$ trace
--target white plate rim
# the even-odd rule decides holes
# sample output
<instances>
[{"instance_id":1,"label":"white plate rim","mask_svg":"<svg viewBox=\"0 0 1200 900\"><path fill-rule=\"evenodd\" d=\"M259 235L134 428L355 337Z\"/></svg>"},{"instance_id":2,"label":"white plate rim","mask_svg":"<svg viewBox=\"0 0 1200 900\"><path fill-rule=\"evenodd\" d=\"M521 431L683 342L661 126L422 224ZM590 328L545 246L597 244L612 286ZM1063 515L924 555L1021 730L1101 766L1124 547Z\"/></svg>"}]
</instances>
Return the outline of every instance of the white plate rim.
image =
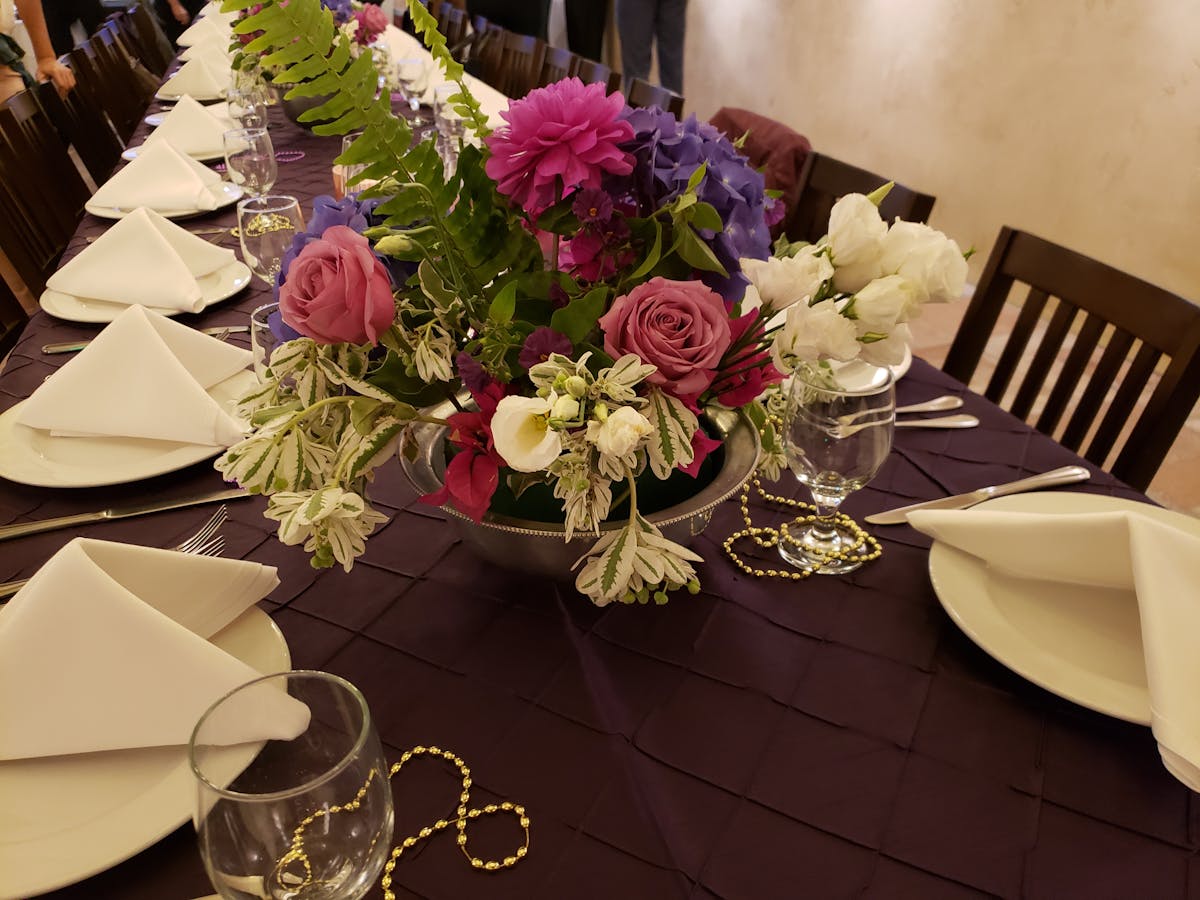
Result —
<instances>
[{"instance_id":1,"label":"white plate rim","mask_svg":"<svg viewBox=\"0 0 1200 900\"><path fill-rule=\"evenodd\" d=\"M190 95L196 101L202 103L216 101L224 99L226 95L224 91L214 94L197 95L186 92L178 94L165 94L161 89L154 95L154 99L162 102L175 103L182 99L182 97Z\"/></svg>"},{"instance_id":2,"label":"white plate rim","mask_svg":"<svg viewBox=\"0 0 1200 900\"><path fill-rule=\"evenodd\" d=\"M243 189L238 185L222 180L218 188L221 194L221 200L214 209L170 210L171 211L154 210L165 218L172 219L199 216L214 213L235 203L242 197ZM85 205L85 211L100 218L119 220L134 212L136 208L120 208L95 205L90 199Z\"/></svg>"},{"instance_id":3,"label":"white plate rim","mask_svg":"<svg viewBox=\"0 0 1200 900\"><path fill-rule=\"evenodd\" d=\"M928 567L935 595L956 626L983 651L1019 676L1060 697L1097 712L1140 725L1150 725L1150 699L1147 688L1115 679L1103 679L1034 644L997 611L987 594L987 565L977 558L935 540L930 549ZM1081 513L1135 511L1188 528L1200 536L1200 520L1147 503L1109 496L1072 491L1054 491L997 498L978 505L974 509L1046 513ZM1025 581L1033 591L1040 585L1047 591L1055 590L1050 582ZM1113 696L1112 684L1120 685L1130 696L1124 699ZM1054 670L1065 667L1068 677ZM1137 603L1131 592L1130 603Z\"/></svg>"},{"instance_id":4,"label":"white plate rim","mask_svg":"<svg viewBox=\"0 0 1200 900\"><path fill-rule=\"evenodd\" d=\"M66 488L100 487L134 482L175 471L216 456L225 451L219 447L152 441L144 441L149 448L167 443L169 447L145 463L111 467L109 474L101 474L94 469L71 476L53 475L54 465L40 467L29 462L35 455L31 442L35 430L16 422L21 406L27 401L21 401L0 414L0 476L14 482L39 487ZM243 370L210 389L209 394L223 399L231 410L235 400L257 380L252 370ZM48 436L47 440L73 441L76 447L103 446L106 438L73 437L53 438Z\"/></svg>"},{"instance_id":5,"label":"white plate rim","mask_svg":"<svg viewBox=\"0 0 1200 900\"><path fill-rule=\"evenodd\" d=\"M43 311L59 319L81 323L109 323L128 308L128 304L123 304L91 298L82 298L47 288L38 300ZM210 295L206 294L201 312L237 294L252 281L252 272L242 261L235 259L223 267L199 279L203 293L206 279L216 275L220 276L217 289ZM185 314L192 314L190 310L153 307L145 307L150 311L166 317L173 317ZM222 289L218 288L223 284L229 285Z\"/></svg>"},{"instance_id":6,"label":"white plate rim","mask_svg":"<svg viewBox=\"0 0 1200 900\"><path fill-rule=\"evenodd\" d=\"M9 854L0 840L0 872L5 873L6 883L18 872L22 881L3 885L5 896L31 896L71 885L107 870L157 843L192 817L191 774L185 747L179 748L179 763L162 781L147 784L146 792L113 812L34 842L34 846L58 851L47 854L52 861L36 871L21 868L31 865L30 842L22 842ZM276 623L266 612L254 606L210 640L223 650L230 644L250 642L254 645L232 655L266 674L291 670L291 657L287 641ZM243 767L259 752L258 744L248 746Z\"/></svg>"},{"instance_id":7,"label":"white plate rim","mask_svg":"<svg viewBox=\"0 0 1200 900\"><path fill-rule=\"evenodd\" d=\"M198 162L211 162L224 159L224 155L223 151L211 151L207 153L199 154L188 152L186 155ZM145 143L128 147L122 152L121 157L128 161L133 161L137 156L139 151Z\"/></svg>"}]
</instances>

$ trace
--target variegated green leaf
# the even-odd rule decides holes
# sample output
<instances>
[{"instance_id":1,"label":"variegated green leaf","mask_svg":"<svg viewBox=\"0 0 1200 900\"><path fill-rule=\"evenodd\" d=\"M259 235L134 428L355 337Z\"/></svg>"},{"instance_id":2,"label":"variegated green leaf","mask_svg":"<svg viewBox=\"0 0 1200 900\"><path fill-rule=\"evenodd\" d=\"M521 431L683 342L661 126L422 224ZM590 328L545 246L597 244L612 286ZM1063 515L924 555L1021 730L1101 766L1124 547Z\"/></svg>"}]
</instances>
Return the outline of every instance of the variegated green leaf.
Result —
<instances>
[{"instance_id":1,"label":"variegated green leaf","mask_svg":"<svg viewBox=\"0 0 1200 900\"><path fill-rule=\"evenodd\" d=\"M392 455L394 451L392 444L407 423L391 416L381 416L376 422L370 434L360 439L358 451L351 462L348 472L349 478L357 478L379 465Z\"/></svg>"},{"instance_id":2,"label":"variegated green leaf","mask_svg":"<svg viewBox=\"0 0 1200 900\"><path fill-rule=\"evenodd\" d=\"M690 465L694 458L691 440L698 426L697 417L680 401L655 388L647 394L648 406L642 412L650 422L653 429L646 446L650 468L659 479L666 479L675 468Z\"/></svg>"}]
</instances>

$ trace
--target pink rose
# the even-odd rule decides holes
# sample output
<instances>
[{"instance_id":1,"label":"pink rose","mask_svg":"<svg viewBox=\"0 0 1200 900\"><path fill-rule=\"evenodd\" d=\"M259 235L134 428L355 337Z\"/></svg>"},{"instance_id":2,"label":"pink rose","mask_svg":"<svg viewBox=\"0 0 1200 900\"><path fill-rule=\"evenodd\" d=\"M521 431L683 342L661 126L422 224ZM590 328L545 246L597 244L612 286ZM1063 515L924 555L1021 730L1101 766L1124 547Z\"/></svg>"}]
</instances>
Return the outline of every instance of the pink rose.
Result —
<instances>
[{"instance_id":1,"label":"pink rose","mask_svg":"<svg viewBox=\"0 0 1200 900\"><path fill-rule=\"evenodd\" d=\"M291 263L279 293L281 314L285 322L297 331L319 343L328 344L344 342L356 344L377 343L379 335L393 323L395 306L389 277L385 268L371 250L367 239L347 226L331 226L324 231L320 239L310 241Z\"/></svg>"},{"instance_id":2,"label":"pink rose","mask_svg":"<svg viewBox=\"0 0 1200 900\"><path fill-rule=\"evenodd\" d=\"M388 18L379 5L367 3L354 16L358 23L358 28L355 34L355 41L365 46L371 43L386 30L388 23Z\"/></svg>"},{"instance_id":3,"label":"pink rose","mask_svg":"<svg viewBox=\"0 0 1200 900\"><path fill-rule=\"evenodd\" d=\"M711 384L720 361L731 342L730 322L721 296L699 281L677 281L656 277L616 300L611 309L598 321L605 335L604 349L613 359L632 352L658 369L646 379L674 396L695 398Z\"/></svg>"}]
</instances>

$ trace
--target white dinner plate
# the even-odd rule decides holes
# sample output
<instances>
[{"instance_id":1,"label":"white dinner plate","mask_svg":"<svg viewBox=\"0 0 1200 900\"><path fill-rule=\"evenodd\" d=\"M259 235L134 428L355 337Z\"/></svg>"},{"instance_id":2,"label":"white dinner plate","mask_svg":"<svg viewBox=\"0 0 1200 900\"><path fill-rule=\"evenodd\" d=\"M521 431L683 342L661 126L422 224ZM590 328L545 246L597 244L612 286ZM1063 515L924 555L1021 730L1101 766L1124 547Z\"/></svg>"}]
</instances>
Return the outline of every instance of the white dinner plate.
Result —
<instances>
[{"instance_id":1,"label":"white dinner plate","mask_svg":"<svg viewBox=\"0 0 1200 900\"><path fill-rule=\"evenodd\" d=\"M238 201L243 193L241 186L223 181L212 189L215 193L216 205L214 209L154 210L167 219L176 219L202 215L222 209ZM101 206L90 201L84 205L86 211L101 218L114 219L121 219L135 211L135 208Z\"/></svg>"},{"instance_id":2,"label":"white dinner plate","mask_svg":"<svg viewBox=\"0 0 1200 900\"><path fill-rule=\"evenodd\" d=\"M224 451L218 447L127 437L57 437L45 430L31 428L16 421L22 401L0 415L0 476L22 484L50 487L91 487L127 483L174 471L215 456ZM232 412L238 398L254 384L256 376L247 369L210 388L208 393Z\"/></svg>"},{"instance_id":3,"label":"white dinner plate","mask_svg":"<svg viewBox=\"0 0 1200 900\"><path fill-rule=\"evenodd\" d=\"M929 569L935 593L948 614L970 639L1001 663L1028 680L1064 698L1107 715L1143 725L1150 725L1150 708L1136 596L1130 591L1030 580L992 569L978 558L936 541L930 550ZM1200 535L1200 519L1134 501L1084 493L1057 491L996 498L974 508L1039 513L1093 513L1135 511Z\"/></svg>"},{"instance_id":4,"label":"white dinner plate","mask_svg":"<svg viewBox=\"0 0 1200 900\"><path fill-rule=\"evenodd\" d=\"M208 103L225 100L225 91L211 94L191 94L192 98L198 102L203 103ZM153 96L156 100L166 103L174 103L179 101L185 94L164 93L161 89Z\"/></svg>"},{"instance_id":5,"label":"white dinner plate","mask_svg":"<svg viewBox=\"0 0 1200 900\"><path fill-rule=\"evenodd\" d=\"M204 153L196 153L190 152L186 155L199 162L209 162L224 159L224 154L223 150L217 150ZM124 160L131 161L137 158L142 145L138 145L125 149L121 155Z\"/></svg>"},{"instance_id":6,"label":"white dinner plate","mask_svg":"<svg viewBox=\"0 0 1200 900\"><path fill-rule=\"evenodd\" d=\"M109 301L80 297L48 289L40 296L39 304L44 311L60 319L84 323L109 323L127 309L129 305ZM252 278L251 270L241 261L235 259L221 269L197 279L203 298L205 309L236 294L249 284ZM172 308L146 307L149 311L168 317L180 315L186 311Z\"/></svg>"},{"instance_id":7,"label":"white dinner plate","mask_svg":"<svg viewBox=\"0 0 1200 900\"><path fill-rule=\"evenodd\" d=\"M877 368L859 360L843 363L835 360L830 362L831 367L837 375L838 383L847 390L864 389L872 385ZM889 366L895 381L899 381L910 369L912 362L912 353L910 347L904 346L904 357L901 362L895 365Z\"/></svg>"},{"instance_id":8,"label":"white dinner plate","mask_svg":"<svg viewBox=\"0 0 1200 900\"><path fill-rule=\"evenodd\" d=\"M196 797L185 746L112 751L0 762L0 795L4 798L0 821L0 897L26 897L69 885L105 870L151 846L191 818ZM286 641L270 616L254 607L211 638L212 643L264 674L290 670L292 664ZM231 747L221 765L231 780L258 754L261 743Z\"/></svg>"}]
</instances>

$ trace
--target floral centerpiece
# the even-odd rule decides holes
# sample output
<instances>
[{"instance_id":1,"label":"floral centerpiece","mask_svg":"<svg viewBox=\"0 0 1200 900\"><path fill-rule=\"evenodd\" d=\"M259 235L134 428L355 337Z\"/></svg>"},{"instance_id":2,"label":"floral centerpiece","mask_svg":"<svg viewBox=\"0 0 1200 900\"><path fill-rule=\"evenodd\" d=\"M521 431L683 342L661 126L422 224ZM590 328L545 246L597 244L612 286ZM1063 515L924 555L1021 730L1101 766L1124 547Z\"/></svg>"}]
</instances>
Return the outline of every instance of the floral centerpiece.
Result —
<instances>
[{"instance_id":1,"label":"floral centerpiece","mask_svg":"<svg viewBox=\"0 0 1200 900\"><path fill-rule=\"evenodd\" d=\"M434 421L447 427L452 450L441 489L423 499L480 520L501 494L515 498L539 484L557 503L565 534L594 533L620 507L620 526L605 531L580 561L576 587L596 603L665 601L671 589L698 590L695 553L665 537L639 507L639 488L652 481L692 478L722 439L702 426L706 410L743 409L761 431L767 466L777 471L784 454L759 398L797 364L859 356L886 363L901 344L893 331L925 302L954 294L954 276L940 272L958 249L931 228L882 223L872 197L848 197L835 208L829 239L814 246L781 245L771 258L768 223L783 213L738 148L711 126L656 110L630 110L621 95L571 78L532 92L503 113L506 124L492 132L424 6L409 0L414 26L458 92L451 100L477 140L463 143L456 171L445 171L432 140L415 143L407 122L392 115L389 100L319 0L268 2L236 27L257 35L246 48L332 98L315 113L333 121L314 130L329 134L363 131L337 162L366 166L358 178L377 183L357 199L319 201L316 214L285 260L278 290L282 320L292 338L274 350L265 379L240 404L255 430L216 462L225 477L266 495L282 541L306 546L316 566L351 565L384 516L369 505L372 470L411 450L409 425ZM432 404L450 400L458 409L443 419L430 414Z\"/></svg>"}]
</instances>

